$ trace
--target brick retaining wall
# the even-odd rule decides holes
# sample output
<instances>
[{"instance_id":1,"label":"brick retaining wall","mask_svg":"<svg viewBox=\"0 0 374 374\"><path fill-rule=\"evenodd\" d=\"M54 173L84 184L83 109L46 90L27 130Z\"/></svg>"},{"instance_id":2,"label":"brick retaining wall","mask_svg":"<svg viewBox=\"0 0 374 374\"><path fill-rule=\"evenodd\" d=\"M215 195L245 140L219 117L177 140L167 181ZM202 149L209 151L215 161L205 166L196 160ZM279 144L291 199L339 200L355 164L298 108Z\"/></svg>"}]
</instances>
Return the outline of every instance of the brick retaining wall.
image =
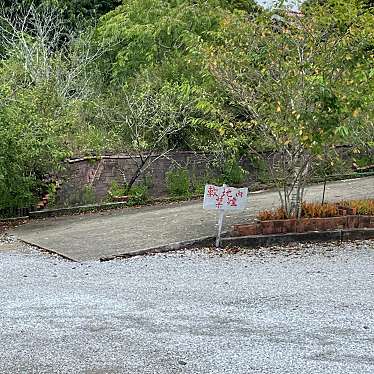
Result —
<instances>
[{"instance_id":1,"label":"brick retaining wall","mask_svg":"<svg viewBox=\"0 0 374 374\"><path fill-rule=\"evenodd\" d=\"M97 202L102 202L107 196L108 190L114 180L120 184L124 183L124 177L128 182L136 170L136 158L125 155L116 155L114 156L103 156L98 159L90 158L71 159L67 161L65 171L60 177L62 182L61 188L58 192L56 203L57 206L67 206L76 205L82 203L85 186L89 186L95 196ZM209 159L204 153L186 152L177 152L168 155L167 157L161 157L154 161L145 173L145 175L139 178L140 182L146 180L150 186L150 194L154 197L167 196L166 173L173 168L184 167L188 169L191 176L197 179L204 176L208 173L213 174ZM155 158L159 157L159 154L152 157Z\"/></svg>"},{"instance_id":2,"label":"brick retaining wall","mask_svg":"<svg viewBox=\"0 0 374 374\"><path fill-rule=\"evenodd\" d=\"M137 157L131 157L125 154L102 156L97 158L89 157L71 159L67 161L65 171L59 178L62 182L61 188L58 192L56 202L56 207L80 205L87 203L102 202L107 197L108 191L112 182L116 181L121 184L124 182L122 172L128 182L136 169L136 161ZM141 182L145 177L150 185L150 194L154 197L159 197L167 195L166 175L167 171L178 166L187 168L190 174L191 178L197 180L207 176L216 176L221 173L212 167L212 159L208 154L196 152L185 151L171 153L166 157L161 157L157 154L152 157L154 159L158 158L147 170L144 176L139 178ZM263 180L264 172L259 165L255 165L249 160L242 160L241 165L247 172L245 183L252 189L265 187L267 182ZM94 195L95 201L85 201L84 196L84 188L88 186ZM340 147L339 153L346 159L351 159L348 155L349 147Z\"/></svg>"}]
</instances>

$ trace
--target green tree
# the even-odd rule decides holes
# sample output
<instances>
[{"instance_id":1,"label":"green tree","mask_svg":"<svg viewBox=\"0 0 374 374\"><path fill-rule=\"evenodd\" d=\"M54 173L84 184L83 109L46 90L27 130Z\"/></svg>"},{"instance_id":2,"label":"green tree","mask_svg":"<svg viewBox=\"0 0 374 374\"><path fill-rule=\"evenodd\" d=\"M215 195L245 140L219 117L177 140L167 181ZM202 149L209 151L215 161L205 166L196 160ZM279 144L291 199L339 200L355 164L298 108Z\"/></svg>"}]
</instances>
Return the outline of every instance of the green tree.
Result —
<instances>
[{"instance_id":1,"label":"green tree","mask_svg":"<svg viewBox=\"0 0 374 374\"><path fill-rule=\"evenodd\" d=\"M84 20L90 20L97 19L106 13L114 9L123 2L120 0L44 0L2 0L0 4L3 10L10 12L22 13L32 5L36 7L47 6L54 7L60 11L70 26L73 26L77 21L79 25Z\"/></svg>"},{"instance_id":2,"label":"green tree","mask_svg":"<svg viewBox=\"0 0 374 374\"><path fill-rule=\"evenodd\" d=\"M106 96L100 111L104 128L108 131L115 129L115 133L121 148L125 148L135 165L135 172L131 175L126 175L123 171L123 177L129 192L133 185L158 158L163 157L177 148L178 143L186 134L186 129L192 125L194 117L199 116L200 112L197 106L197 101L194 90L187 82L181 85L164 83L161 90L154 81L141 79L136 87L131 89L125 88L119 89Z\"/></svg>"},{"instance_id":3,"label":"green tree","mask_svg":"<svg viewBox=\"0 0 374 374\"><path fill-rule=\"evenodd\" d=\"M122 82L134 76L144 69L155 69L159 75L179 81L189 79L191 84L204 82L207 72L204 68L200 49L206 44L215 44L220 43L221 30L226 28L232 17L234 11L239 12L256 8L253 1L238 1L234 2L219 0L212 0L200 2L189 0L172 1L168 0L129 0L111 12L103 16L97 29L97 39L115 45L102 63L111 68L110 79Z\"/></svg>"},{"instance_id":4,"label":"green tree","mask_svg":"<svg viewBox=\"0 0 374 374\"><path fill-rule=\"evenodd\" d=\"M69 153L61 147L59 136L62 132L54 111L59 107L57 99L53 97L49 91L40 87L18 92L12 91L12 97L8 91L13 90L11 86L3 83L0 89L2 95L6 95L10 99L2 102L0 109L0 208L31 206L43 189L43 177L57 169L59 162Z\"/></svg>"},{"instance_id":5,"label":"green tree","mask_svg":"<svg viewBox=\"0 0 374 374\"><path fill-rule=\"evenodd\" d=\"M23 206L33 204L46 187L43 181L45 176L59 168L64 157L74 152L87 152L98 147L98 143L106 143L106 135L98 132L87 113L91 111L95 84L92 78L94 72L89 68L99 52L92 53L89 44L89 33L85 33L85 39L69 38L69 44L59 45L59 36L67 29L60 13L53 8L37 8L30 6L27 21L19 14L3 14L0 33L5 51L4 56L0 63L0 95L2 99L0 105L0 207Z\"/></svg>"},{"instance_id":6,"label":"green tree","mask_svg":"<svg viewBox=\"0 0 374 374\"><path fill-rule=\"evenodd\" d=\"M357 117L363 107L367 106L372 96L372 88L369 83L373 63L365 62L371 52L362 48L365 41L359 38L366 35L368 24L367 14L364 10L352 16L349 27L337 28L338 22L329 23L334 16L339 21L337 8L319 7L314 11L300 17L291 16L284 12L279 15L266 14L246 27L240 24L236 34L222 48L218 48L212 56L211 70L220 84L226 89L230 106L235 105L236 110L240 112L242 121L234 125L234 138L239 139L243 147L247 147L263 158L277 186L282 205L289 215L299 215L305 187L315 157L321 157L325 148L348 139L358 142L357 135L372 124L372 111L362 116L358 125ZM356 132L358 126L362 129Z\"/></svg>"}]
</instances>

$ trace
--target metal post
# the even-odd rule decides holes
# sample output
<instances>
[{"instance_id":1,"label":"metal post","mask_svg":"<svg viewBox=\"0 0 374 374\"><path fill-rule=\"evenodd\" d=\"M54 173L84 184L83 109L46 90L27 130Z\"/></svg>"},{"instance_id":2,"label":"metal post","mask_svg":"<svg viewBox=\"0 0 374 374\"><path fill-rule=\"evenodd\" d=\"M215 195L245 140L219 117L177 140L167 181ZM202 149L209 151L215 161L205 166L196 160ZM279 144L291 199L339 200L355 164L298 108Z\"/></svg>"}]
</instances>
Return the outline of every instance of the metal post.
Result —
<instances>
[{"instance_id":1,"label":"metal post","mask_svg":"<svg viewBox=\"0 0 374 374\"><path fill-rule=\"evenodd\" d=\"M220 241L222 229L224 216L224 211L222 208L219 213L218 228L218 232L216 240L216 248L220 248Z\"/></svg>"},{"instance_id":2,"label":"metal post","mask_svg":"<svg viewBox=\"0 0 374 374\"><path fill-rule=\"evenodd\" d=\"M326 186L326 182L327 178L325 174L324 181L323 190L322 201L322 205L324 205L325 199Z\"/></svg>"},{"instance_id":3,"label":"metal post","mask_svg":"<svg viewBox=\"0 0 374 374\"><path fill-rule=\"evenodd\" d=\"M219 213L218 228L218 232L216 240L216 248L220 248L220 242L222 229L224 217L224 208L221 209ZM223 184L224 192L227 185L225 184Z\"/></svg>"}]
</instances>

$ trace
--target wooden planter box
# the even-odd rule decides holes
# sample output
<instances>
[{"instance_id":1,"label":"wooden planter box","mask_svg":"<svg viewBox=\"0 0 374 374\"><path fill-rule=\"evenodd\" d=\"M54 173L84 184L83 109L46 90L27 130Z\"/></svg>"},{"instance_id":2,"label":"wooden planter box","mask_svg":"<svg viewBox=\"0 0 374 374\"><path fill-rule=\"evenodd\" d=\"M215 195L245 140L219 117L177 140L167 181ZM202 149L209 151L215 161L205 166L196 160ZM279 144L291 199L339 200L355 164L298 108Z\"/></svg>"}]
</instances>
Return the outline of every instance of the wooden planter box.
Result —
<instances>
[{"instance_id":1,"label":"wooden planter box","mask_svg":"<svg viewBox=\"0 0 374 374\"><path fill-rule=\"evenodd\" d=\"M126 195L120 196L113 195L109 190L109 195L114 202L127 202L129 198L130 197Z\"/></svg>"},{"instance_id":2,"label":"wooden planter box","mask_svg":"<svg viewBox=\"0 0 374 374\"><path fill-rule=\"evenodd\" d=\"M112 195L111 197L113 201L118 202L127 202L129 198L130 197L125 195L123 196L114 196Z\"/></svg>"},{"instance_id":3,"label":"wooden planter box","mask_svg":"<svg viewBox=\"0 0 374 374\"><path fill-rule=\"evenodd\" d=\"M340 217L318 218L303 218L299 220L295 219L276 220L266 221L262 221L256 224L248 224L234 225L234 236L265 235L295 233L295 232L300 233L314 231L328 231L340 229L367 228L374 228L374 216L345 215Z\"/></svg>"}]
</instances>

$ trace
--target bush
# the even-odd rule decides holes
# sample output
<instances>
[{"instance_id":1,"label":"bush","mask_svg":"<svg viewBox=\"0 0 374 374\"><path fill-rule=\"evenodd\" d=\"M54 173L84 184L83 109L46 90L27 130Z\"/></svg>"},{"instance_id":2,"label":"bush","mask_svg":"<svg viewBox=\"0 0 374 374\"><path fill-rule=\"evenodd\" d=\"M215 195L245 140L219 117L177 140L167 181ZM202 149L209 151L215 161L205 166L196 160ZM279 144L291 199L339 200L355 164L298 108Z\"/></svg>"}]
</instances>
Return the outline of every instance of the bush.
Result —
<instances>
[{"instance_id":1,"label":"bush","mask_svg":"<svg viewBox=\"0 0 374 374\"><path fill-rule=\"evenodd\" d=\"M110 196L117 196L115 197L125 196L127 193L127 186L125 185L119 185L116 181L112 181L108 192Z\"/></svg>"},{"instance_id":2,"label":"bush","mask_svg":"<svg viewBox=\"0 0 374 374\"><path fill-rule=\"evenodd\" d=\"M233 159L226 162L223 173L224 182L227 184L234 185L241 185L245 180L246 175L246 171L240 166L237 160Z\"/></svg>"},{"instance_id":3,"label":"bush","mask_svg":"<svg viewBox=\"0 0 374 374\"><path fill-rule=\"evenodd\" d=\"M92 186L88 185L85 185L82 191L81 198L81 203L84 205L96 204L96 196Z\"/></svg>"},{"instance_id":4,"label":"bush","mask_svg":"<svg viewBox=\"0 0 374 374\"><path fill-rule=\"evenodd\" d=\"M48 208L53 208L56 206L57 194L57 187L55 183L50 183L48 186L47 192L48 194Z\"/></svg>"},{"instance_id":5,"label":"bush","mask_svg":"<svg viewBox=\"0 0 374 374\"><path fill-rule=\"evenodd\" d=\"M149 196L148 195L148 185L144 184L133 185L129 192L129 196L128 205L131 206L137 205L141 205L147 202Z\"/></svg>"},{"instance_id":6,"label":"bush","mask_svg":"<svg viewBox=\"0 0 374 374\"><path fill-rule=\"evenodd\" d=\"M129 192L126 184L121 185L114 181L113 181L108 192L112 201L114 196L115 197L128 196L127 205L131 206L144 204L148 199L148 190L149 188L147 183L140 184L134 185L131 188Z\"/></svg>"},{"instance_id":7,"label":"bush","mask_svg":"<svg viewBox=\"0 0 374 374\"><path fill-rule=\"evenodd\" d=\"M168 193L173 196L186 196L186 197L190 195L190 179L188 171L186 168L180 168L171 170L166 173L166 178Z\"/></svg>"},{"instance_id":8,"label":"bush","mask_svg":"<svg viewBox=\"0 0 374 374\"><path fill-rule=\"evenodd\" d=\"M222 179L211 175L212 174L206 174L205 176L197 177L193 175L191 183L192 185L192 189L193 193L199 195L203 195L205 190L205 185L207 184L211 184L215 185L220 186L224 183Z\"/></svg>"}]
</instances>

